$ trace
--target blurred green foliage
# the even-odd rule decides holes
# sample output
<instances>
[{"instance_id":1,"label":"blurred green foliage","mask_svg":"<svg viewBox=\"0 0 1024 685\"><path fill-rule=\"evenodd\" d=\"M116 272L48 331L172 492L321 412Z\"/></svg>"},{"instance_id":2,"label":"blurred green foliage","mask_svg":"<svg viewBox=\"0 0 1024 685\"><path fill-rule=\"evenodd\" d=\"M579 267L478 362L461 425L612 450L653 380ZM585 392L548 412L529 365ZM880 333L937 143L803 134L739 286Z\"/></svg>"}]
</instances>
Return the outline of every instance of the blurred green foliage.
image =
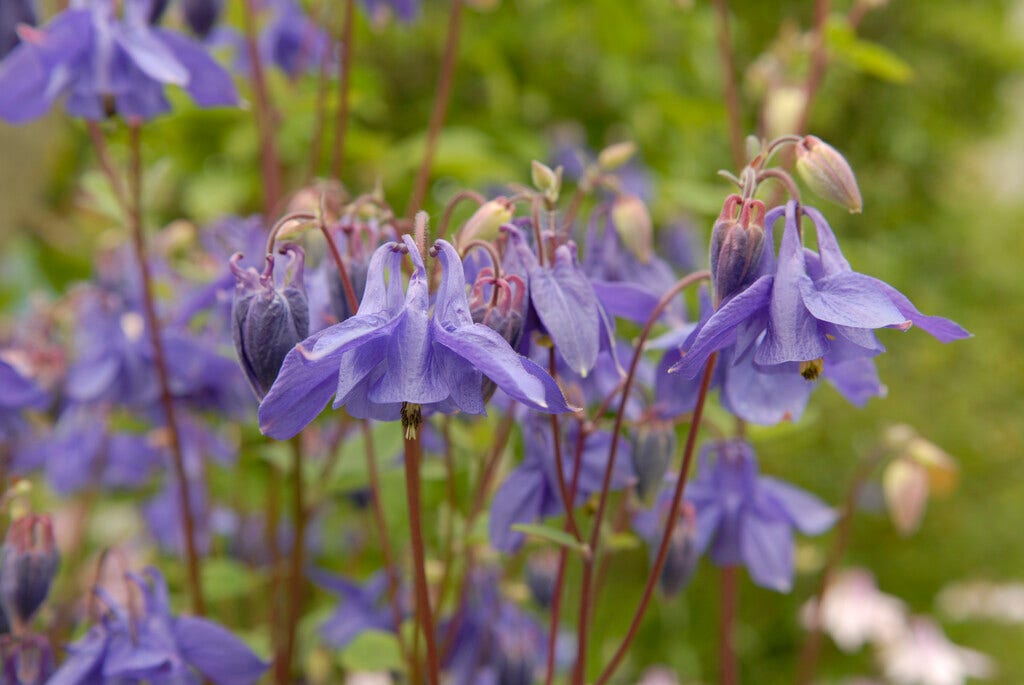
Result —
<instances>
[{"instance_id":1,"label":"blurred green foliage","mask_svg":"<svg viewBox=\"0 0 1024 685\"><path fill-rule=\"evenodd\" d=\"M976 334L973 340L944 347L918 332L882 334L890 352L878 360L890 396L856 411L831 390L821 390L801 425L750 431L767 472L780 474L836 503L842 498L848 476L890 423L907 422L961 461L961 484L953 496L932 502L920 533L909 539L900 538L879 511L859 517L847 561L872 568L883 590L898 595L917 612L935 612L934 597L948 581L970 578L1020 580L1024 563L1019 523L1024 519L1024 368L1019 357L1024 328L1021 268L1024 243L1020 155L997 142L1024 126L1021 90L1024 61L1024 9L1012 0L895 0L867 14L855 33L844 23L851 1L835 1L829 33L830 67L812 109L809 129L843 151L858 174L866 209L857 217L826 207L854 268L881 277L912 296L922 310L952 317ZM712 10L709 4L647 0L505 0L492 9L467 11L453 96L437 159L427 208L436 212L457 188L528 181L530 159L546 159L557 136L571 135L594 149L619 140L634 140L657 185L652 207L657 223L691 217L703 236L729 188L714 173L731 165ZM414 25L357 26L349 146L342 181L359 193L380 182L396 209L402 210L421 154L444 40L448 2L426 2L425 17ZM119 236L97 178L83 125L53 118L21 133L3 129L6 139L28 134L49 179L30 209L11 219L4 232L0 306L12 313L36 290L59 291L90 272L90 250ZM176 113L151 124L144 133L150 221L158 225L184 218L202 223L226 213L254 213L262 202L252 110L202 112L178 98ZM731 13L745 128L755 133L767 84L756 65L774 64L775 74L799 83L807 68L806 31L812 20L812 1L734 0ZM623 674L652 663L667 663L695 679L714 679L717 575L706 563L681 598L655 602ZM799 642L798 607L815 590L815 575L803 575L791 595L776 595L742 582L740 653L748 682L791 683ZM316 115L317 77L311 74L292 83L275 74L272 91L280 113L279 137L291 191L308 181ZM626 627L646 571L646 550L621 551L612 562L619 581L606 587L594 621L593 668L605 660ZM1019 628L968 622L945 625L952 639L995 656L1001 670L994 682L1017 683L1024 671ZM230 580L236 570L223 564L206 566L212 599L230 601L252 585ZM826 647L822 682L871 670L869 658L844 656ZM479 466L472 447L484 437L468 433L461 438L459 488ZM347 459L337 473L338 492L366 481L359 460ZM438 511L444 487L428 475L426 501ZM328 125L315 172L326 173L331 154ZM389 497L389 517L400 527L403 502ZM397 492L401 475L390 473L386 490ZM15 170L22 160L4 155L2 167ZM812 544L819 558L827 538ZM360 659L355 646L342 659ZM427 542L440 551L439 535Z\"/></svg>"}]
</instances>

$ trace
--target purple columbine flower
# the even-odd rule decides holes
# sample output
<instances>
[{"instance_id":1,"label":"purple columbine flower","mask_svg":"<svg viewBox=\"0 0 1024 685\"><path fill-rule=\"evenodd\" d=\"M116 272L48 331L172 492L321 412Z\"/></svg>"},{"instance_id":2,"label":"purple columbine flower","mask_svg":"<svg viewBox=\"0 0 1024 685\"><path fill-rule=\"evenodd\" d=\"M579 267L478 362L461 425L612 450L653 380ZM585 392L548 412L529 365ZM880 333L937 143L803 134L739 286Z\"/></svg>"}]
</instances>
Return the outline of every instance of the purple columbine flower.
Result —
<instances>
[{"instance_id":1,"label":"purple columbine flower","mask_svg":"<svg viewBox=\"0 0 1024 685\"><path fill-rule=\"evenodd\" d=\"M32 379L22 374L15 366L0 358L0 390L0 444L10 441L23 432L26 427L22 415L25 409L44 409L48 403L48 396Z\"/></svg>"},{"instance_id":2,"label":"purple columbine flower","mask_svg":"<svg viewBox=\"0 0 1024 685\"><path fill-rule=\"evenodd\" d=\"M217 685L247 685L256 683L269 666L228 630L213 622L197 617L171 615L166 581L157 569L149 566L143 575L129 574L130 580L137 585L144 598L143 613L133 614L120 605L101 589L95 590L108 610L101 623L96 625L81 639L68 647L69 656L49 681L49 685L87 685L111 682L148 682L198 684L203 677Z\"/></svg>"},{"instance_id":3,"label":"purple columbine flower","mask_svg":"<svg viewBox=\"0 0 1024 685\"><path fill-rule=\"evenodd\" d=\"M680 507L670 540L666 558L659 579L659 584L667 597L674 596L686 586L695 572L700 554L696 544L697 540L696 511L691 504L683 502ZM673 497L673 487L662 488L652 508L638 511L633 518L633 528L647 542L652 565L656 560L671 510L671 504ZM661 482L671 485L675 485L676 477L673 473Z\"/></svg>"},{"instance_id":4,"label":"purple columbine flower","mask_svg":"<svg viewBox=\"0 0 1024 685\"><path fill-rule=\"evenodd\" d=\"M442 277L431 314L425 264L411 236L403 236L404 244L388 243L377 249L371 260L366 289L357 315L311 336L288 354L276 382L262 402L259 413L261 431L277 440L290 438L315 419L333 394L335 408L343 406L355 417L397 421L404 402L445 413L483 414L483 377L489 378L510 396L530 408L559 414L570 409L555 381L539 366L514 352L505 339L485 325L472 323L462 264L453 246L439 239L432 250L442 267ZM407 253L415 266L403 299L401 283L401 259Z\"/></svg>"},{"instance_id":5,"label":"purple columbine flower","mask_svg":"<svg viewBox=\"0 0 1024 685\"><path fill-rule=\"evenodd\" d=\"M364 631L373 630L395 632L394 613L385 599L385 593L388 581L384 572L376 573L364 583L360 584L346 578L322 572L313 572L312 579L326 589L339 596L342 601L330 618L322 624L320 631L325 643L338 650L342 650Z\"/></svg>"},{"instance_id":6,"label":"purple columbine flower","mask_svg":"<svg viewBox=\"0 0 1024 685\"><path fill-rule=\"evenodd\" d=\"M125 0L123 20L117 18L114 0L72 0L71 6L56 16L43 29L21 28L22 43L0 64L0 118L12 123L21 123L42 116L60 96L67 95L66 108L70 114L97 121L115 113L127 118L148 119L171 110L163 88L172 84L184 88L198 105L205 107L237 105L238 97L230 75L199 46L184 36L149 25L150 0Z\"/></svg>"},{"instance_id":7,"label":"purple columbine flower","mask_svg":"<svg viewBox=\"0 0 1024 685\"><path fill-rule=\"evenodd\" d=\"M726 298L683 346L683 359L670 370L695 378L713 352L735 345L733 364L745 360L752 349L754 365L762 370L787 364L792 371L812 380L834 363L843 376L836 386L849 388L854 394L862 391L863 380L873 372L857 360L876 355L884 349L875 338L872 330L888 326L905 330L915 324L943 343L970 336L968 332L949 319L921 314L901 292L879 280L853 271L843 256L832 231L820 213L791 201L783 208L774 208L766 216L766 246L771 236L770 227L785 212L785 227L776 267L765 250L758 276L749 286ZM803 248L797 212L810 216L818 234L819 253Z\"/></svg>"},{"instance_id":8,"label":"purple columbine flower","mask_svg":"<svg viewBox=\"0 0 1024 685\"><path fill-rule=\"evenodd\" d=\"M741 440L716 441L704 447L700 456L699 476L686 486L685 500L697 510L696 548L700 554L709 549L712 561L719 566L745 565L755 585L787 593L793 585L794 529L813 536L828 530L836 520L836 513L813 495L773 477L759 475L757 461L752 446Z\"/></svg>"},{"instance_id":9,"label":"purple columbine flower","mask_svg":"<svg viewBox=\"0 0 1024 685\"><path fill-rule=\"evenodd\" d=\"M260 38L260 51L262 56L278 67L290 77L295 78L306 71L318 69L323 62L331 57L331 41L326 32L304 13L300 5L294 0L270 0L269 4L273 17Z\"/></svg>"},{"instance_id":10,"label":"purple columbine flower","mask_svg":"<svg viewBox=\"0 0 1024 685\"><path fill-rule=\"evenodd\" d=\"M495 495L491 508L489 527L491 545L500 552L516 552L525 540L524 534L511 529L512 524L529 523L564 512L559 486L553 436L550 424L546 417L531 413L523 423L524 461L510 473ZM584 440L575 505L581 504L592 494L600 491L607 463L611 434L605 431L595 431L587 434ZM623 440L619 445L611 486L615 491L635 483L629 444ZM563 475L567 484L572 480L578 429L574 424L560 437Z\"/></svg>"}]
</instances>

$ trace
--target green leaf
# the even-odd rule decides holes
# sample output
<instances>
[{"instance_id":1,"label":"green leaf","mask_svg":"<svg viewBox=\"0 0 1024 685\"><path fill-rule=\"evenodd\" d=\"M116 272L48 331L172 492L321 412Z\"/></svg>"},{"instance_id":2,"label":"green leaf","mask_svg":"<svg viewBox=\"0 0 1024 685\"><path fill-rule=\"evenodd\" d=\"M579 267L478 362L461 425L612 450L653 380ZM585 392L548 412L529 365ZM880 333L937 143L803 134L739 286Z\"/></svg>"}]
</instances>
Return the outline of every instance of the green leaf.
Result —
<instances>
[{"instance_id":1,"label":"green leaf","mask_svg":"<svg viewBox=\"0 0 1024 685\"><path fill-rule=\"evenodd\" d=\"M541 525L531 524L513 524L511 529L525 534L534 537L547 541L574 551L581 552L584 550L584 545L576 541L576 539L566 532L562 530Z\"/></svg>"},{"instance_id":2,"label":"green leaf","mask_svg":"<svg viewBox=\"0 0 1024 685\"><path fill-rule=\"evenodd\" d=\"M344 668L351 671L404 671L404 665L396 635L387 632L375 630L369 630L361 633L340 655L340 661Z\"/></svg>"},{"instance_id":3,"label":"green leaf","mask_svg":"<svg viewBox=\"0 0 1024 685\"><path fill-rule=\"evenodd\" d=\"M913 69L907 62L884 46L856 38L849 26L834 24L828 30L828 43L837 56L863 72L883 80L895 83L905 83L910 81L914 74Z\"/></svg>"}]
</instances>

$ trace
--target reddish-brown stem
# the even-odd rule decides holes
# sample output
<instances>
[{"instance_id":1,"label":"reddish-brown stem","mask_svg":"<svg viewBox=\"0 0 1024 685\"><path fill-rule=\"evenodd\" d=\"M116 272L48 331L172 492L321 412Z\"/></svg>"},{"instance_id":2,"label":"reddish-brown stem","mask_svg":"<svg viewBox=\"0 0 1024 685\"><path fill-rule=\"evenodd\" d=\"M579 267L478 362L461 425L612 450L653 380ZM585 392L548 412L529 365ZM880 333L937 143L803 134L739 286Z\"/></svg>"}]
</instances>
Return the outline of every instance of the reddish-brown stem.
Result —
<instances>
[{"instance_id":1,"label":"reddish-brown stem","mask_svg":"<svg viewBox=\"0 0 1024 685\"><path fill-rule=\"evenodd\" d=\"M736 169L741 169L745 166L746 156L738 89L735 78L735 62L729 27L729 12L727 0L714 0L714 6L717 23L717 40L720 60L723 73L723 95L726 107L729 129L730 148Z\"/></svg>"},{"instance_id":2,"label":"reddish-brown stem","mask_svg":"<svg viewBox=\"0 0 1024 685\"><path fill-rule=\"evenodd\" d=\"M350 112L350 79L354 36L355 0L346 0L341 36L341 49L338 66L339 72L338 108L335 126L335 135L331 166L333 179L341 180L344 165L345 147L348 123Z\"/></svg>"},{"instance_id":3,"label":"reddish-brown stem","mask_svg":"<svg viewBox=\"0 0 1024 685\"><path fill-rule=\"evenodd\" d=\"M377 464L377 460L371 426L369 420L359 420L364 440L366 464L368 473L372 511L379 536L387 581L386 598L392 612L392 618L398 638L400 650L407 665L411 665L413 657L410 653L401 630L402 614L399 598L399 578L393 549L381 498L381 487Z\"/></svg>"},{"instance_id":4,"label":"reddish-brown stem","mask_svg":"<svg viewBox=\"0 0 1024 685\"><path fill-rule=\"evenodd\" d=\"M625 637L594 685L607 685L637 635L644 616L654 594L667 558L673 532L679 516L683 493L694 454L697 434L701 421L705 402L711 382L718 352L711 354L705 367L698 396L684 449L682 462L674 491L673 498L656 558L649 574L642 596Z\"/></svg>"},{"instance_id":5,"label":"reddish-brown stem","mask_svg":"<svg viewBox=\"0 0 1024 685\"><path fill-rule=\"evenodd\" d=\"M431 169L439 138L444 122L452 90L458 50L463 0L452 0L447 31L446 45L431 115L429 122L424 154L414 182L413 190L406 211L406 217L412 219L421 208L426 195Z\"/></svg>"},{"instance_id":6,"label":"reddish-brown stem","mask_svg":"<svg viewBox=\"0 0 1024 685\"><path fill-rule=\"evenodd\" d=\"M821 609L824 596L847 549L852 529L852 522L864 486L884 454L881 450L877 450L867 458L861 461L850 483L839 518L836 535L833 540L825 566L822 571L818 587L813 601L809 632L803 644L799 658L796 683L800 685L809 685L813 679L822 638L821 623Z\"/></svg>"},{"instance_id":7,"label":"reddish-brown stem","mask_svg":"<svg viewBox=\"0 0 1024 685\"><path fill-rule=\"evenodd\" d=\"M736 636L736 621L738 598L738 580L737 567L733 565L723 567L720 571L720 614L719 637L719 679L720 685L738 685L739 679L737 658L735 642Z\"/></svg>"},{"instance_id":8,"label":"reddish-brown stem","mask_svg":"<svg viewBox=\"0 0 1024 685\"><path fill-rule=\"evenodd\" d=\"M281 490L277 477L277 471L274 465L268 464L269 476L267 480L266 497L267 516L265 530L271 560L270 573L270 626L271 642L274 648L274 670L275 682L281 685L287 682L287 672L283 672L281 666L284 662L282 656L284 648L282 643L281 630L283 623L280 619L281 605L280 591L281 587L282 559L278 532L280 523Z\"/></svg>"},{"instance_id":9,"label":"reddish-brown stem","mask_svg":"<svg viewBox=\"0 0 1024 685\"><path fill-rule=\"evenodd\" d=\"M344 262L336 243L327 226L322 211L318 221L318 226L325 239L340 277L348 306L350 312L354 315L358 311L359 305L359 301L356 295Z\"/></svg>"},{"instance_id":10,"label":"reddish-brown stem","mask_svg":"<svg viewBox=\"0 0 1024 685\"><path fill-rule=\"evenodd\" d=\"M621 398L612 433L608 459L589 541L590 556L584 559L582 588L579 614L577 663L573 681L574 685L583 685L586 667L586 652L590 626L589 611L596 598L591 597L593 583L594 563L599 551L603 518L606 509L627 403L645 343L659 318L665 309L677 295L691 285L710 278L709 271L699 271L684 277L665 293L651 313L636 343L634 352L622 391Z\"/></svg>"},{"instance_id":11,"label":"reddish-brown stem","mask_svg":"<svg viewBox=\"0 0 1024 685\"><path fill-rule=\"evenodd\" d=\"M805 132L808 123L813 101L823 81L827 66L826 36L827 22L831 6L830 0L815 0L814 12L813 45L811 54L810 67L804 89L804 103L796 129L797 132Z\"/></svg>"},{"instance_id":12,"label":"reddish-brown stem","mask_svg":"<svg viewBox=\"0 0 1024 685\"><path fill-rule=\"evenodd\" d=\"M559 491L566 514L566 529L578 542L582 542L582 536L574 514L574 499L571 494L565 477L561 446L560 423L557 414L551 413L550 420L553 437L553 447L555 462L555 467ZM553 345L549 350L549 372L554 379L556 373L556 353Z\"/></svg>"},{"instance_id":13,"label":"reddish-brown stem","mask_svg":"<svg viewBox=\"0 0 1024 685\"><path fill-rule=\"evenodd\" d=\"M571 199L568 207L563 217L562 226L562 232L568 235L571 231L572 225L586 195L588 191L588 186L582 181L577 186Z\"/></svg>"},{"instance_id":14,"label":"reddish-brown stem","mask_svg":"<svg viewBox=\"0 0 1024 685\"><path fill-rule=\"evenodd\" d=\"M318 72L317 96L315 108L315 116L310 144L310 154L306 178L307 184L311 182L319 172L323 135L326 124L329 93L329 59L321 59ZM323 0L320 6L321 23L325 23L328 19L330 14L329 10L332 0Z\"/></svg>"},{"instance_id":15,"label":"reddish-brown stem","mask_svg":"<svg viewBox=\"0 0 1024 685\"><path fill-rule=\"evenodd\" d=\"M291 552L288 592L288 611L286 629L285 649L280 667L280 673L284 679L282 683L289 682L293 663L295 656L297 626L301 615L305 558L305 539L306 513L304 501L303 461L301 436L291 438L293 482L292 512L294 529L294 540Z\"/></svg>"},{"instance_id":16,"label":"reddish-brown stem","mask_svg":"<svg viewBox=\"0 0 1024 685\"><path fill-rule=\"evenodd\" d=\"M105 137L98 123L90 120L86 125L99 162L119 206L126 216L130 213L123 183L110 156Z\"/></svg>"},{"instance_id":17,"label":"reddish-brown stem","mask_svg":"<svg viewBox=\"0 0 1024 685\"><path fill-rule=\"evenodd\" d=\"M485 197L479 193L470 189L464 189L455 194L447 203L440 223L438 226L435 239L443 239L446 237L451 218L455 210L460 203L467 200L474 201L478 207L483 205L486 201Z\"/></svg>"},{"instance_id":18,"label":"reddish-brown stem","mask_svg":"<svg viewBox=\"0 0 1024 685\"><path fill-rule=\"evenodd\" d=\"M248 57L250 62L255 103L254 111L260 144L260 165L263 184L264 216L268 218L276 214L281 195L281 175L280 160L274 135L277 116L273 108L267 87L266 78L258 45L256 21L256 11L252 0L244 0L244 25Z\"/></svg>"},{"instance_id":19,"label":"reddish-brown stem","mask_svg":"<svg viewBox=\"0 0 1024 685\"><path fill-rule=\"evenodd\" d=\"M405 456L406 490L412 543L416 605L416 618L426 645L427 657L427 681L432 685L440 685L439 664L435 633L426 574L425 551L421 513L420 470L422 458L422 449L419 425L410 432L407 428L404 442Z\"/></svg>"},{"instance_id":20,"label":"reddish-brown stem","mask_svg":"<svg viewBox=\"0 0 1024 685\"><path fill-rule=\"evenodd\" d=\"M178 484L178 500L185 545L187 574L194 613L200 616L205 615L205 603L202 589L200 563L195 540L195 521L192 509L191 488L187 475L174 402L155 300L142 223L141 199L142 193L142 167L140 129L139 124L133 123L129 125L130 156L128 208L128 218L136 260L140 270L144 312L154 351L154 359L160 390L160 398L167 424L173 467Z\"/></svg>"}]
</instances>

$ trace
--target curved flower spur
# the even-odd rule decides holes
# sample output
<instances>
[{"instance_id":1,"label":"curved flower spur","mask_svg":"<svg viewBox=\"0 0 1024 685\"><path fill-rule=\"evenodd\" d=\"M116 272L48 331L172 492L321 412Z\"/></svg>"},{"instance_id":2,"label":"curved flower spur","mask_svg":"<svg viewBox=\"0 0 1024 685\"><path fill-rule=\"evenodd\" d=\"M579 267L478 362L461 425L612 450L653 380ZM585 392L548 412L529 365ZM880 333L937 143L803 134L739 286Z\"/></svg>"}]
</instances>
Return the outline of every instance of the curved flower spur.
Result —
<instances>
[{"instance_id":1,"label":"curved flower spur","mask_svg":"<svg viewBox=\"0 0 1024 685\"><path fill-rule=\"evenodd\" d=\"M278 439L290 439L315 419L333 394L335 409L343 406L355 417L397 421L403 402L444 413L484 414L484 377L490 379L507 394L529 408L551 413L571 411L558 385L541 367L515 352L500 334L485 325L472 322L462 263L454 247L442 239L435 242L431 250L443 270L432 311L426 269L417 245L407 234L402 243L388 242L377 249L371 259L366 289L357 314L306 339L286 356L281 372L260 406L259 416L262 433ZM407 254L414 266L403 299L401 260Z\"/></svg>"}]
</instances>

